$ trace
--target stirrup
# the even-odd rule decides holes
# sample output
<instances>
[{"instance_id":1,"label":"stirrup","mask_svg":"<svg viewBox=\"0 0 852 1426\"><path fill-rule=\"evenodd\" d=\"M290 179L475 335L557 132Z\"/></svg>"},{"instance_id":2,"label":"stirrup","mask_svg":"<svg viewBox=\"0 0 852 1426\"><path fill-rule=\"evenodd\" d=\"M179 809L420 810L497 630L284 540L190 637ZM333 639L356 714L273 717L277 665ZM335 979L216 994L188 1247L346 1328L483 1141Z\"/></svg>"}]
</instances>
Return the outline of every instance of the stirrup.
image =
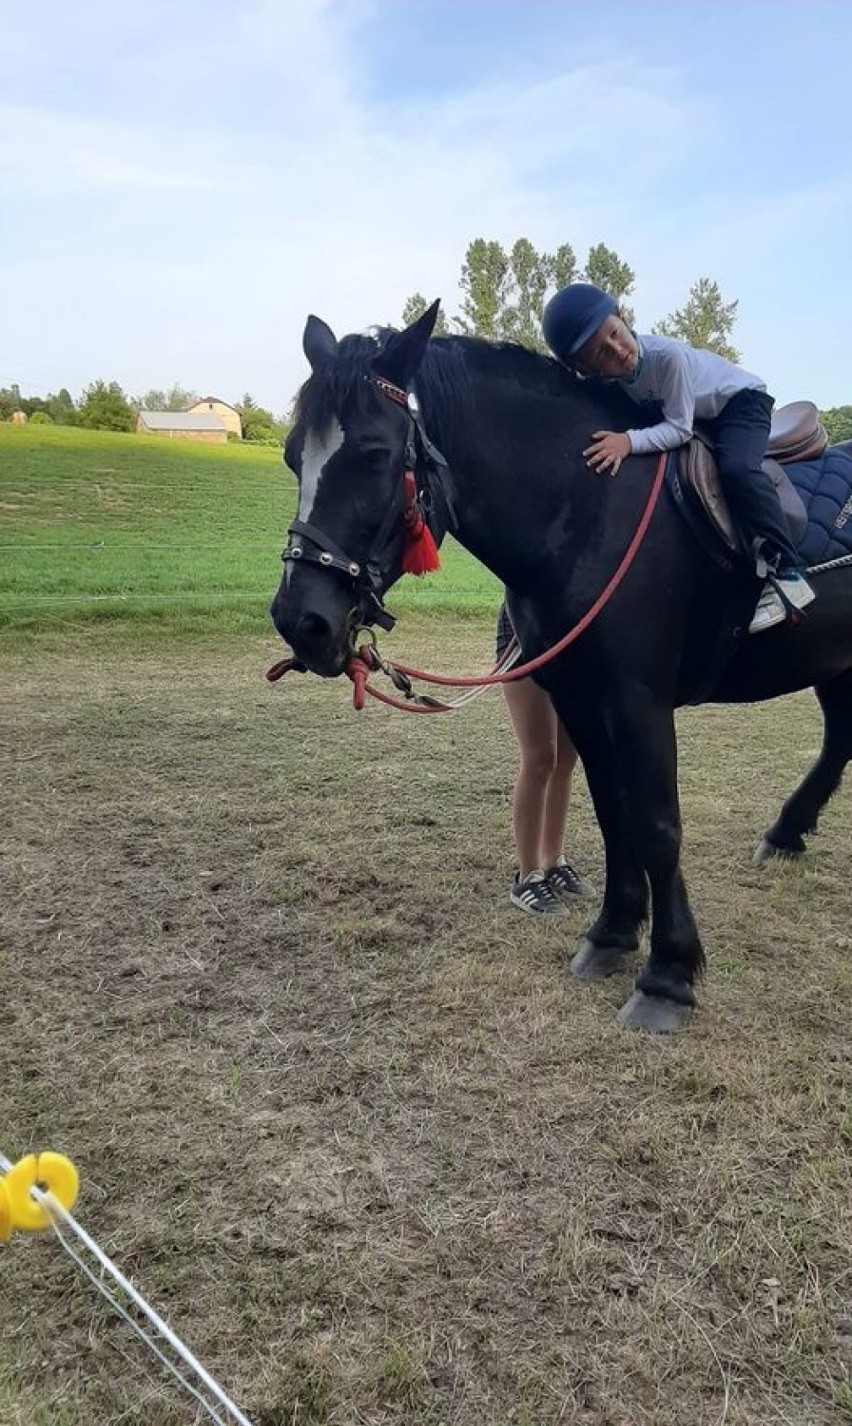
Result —
<instances>
[{"instance_id":1,"label":"stirrup","mask_svg":"<svg viewBox=\"0 0 852 1426\"><path fill-rule=\"evenodd\" d=\"M778 579L774 574L770 573L767 576L767 581L783 606L785 613L785 617L795 621L801 618L802 614L796 605L794 605L782 588Z\"/></svg>"},{"instance_id":2,"label":"stirrup","mask_svg":"<svg viewBox=\"0 0 852 1426\"><path fill-rule=\"evenodd\" d=\"M776 573L770 573L768 581L784 608L786 616L794 622L800 621L805 617L804 610L816 597L815 592L803 575L797 574L792 582L801 588L803 598L798 602L791 598L784 587L784 578Z\"/></svg>"}]
</instances>

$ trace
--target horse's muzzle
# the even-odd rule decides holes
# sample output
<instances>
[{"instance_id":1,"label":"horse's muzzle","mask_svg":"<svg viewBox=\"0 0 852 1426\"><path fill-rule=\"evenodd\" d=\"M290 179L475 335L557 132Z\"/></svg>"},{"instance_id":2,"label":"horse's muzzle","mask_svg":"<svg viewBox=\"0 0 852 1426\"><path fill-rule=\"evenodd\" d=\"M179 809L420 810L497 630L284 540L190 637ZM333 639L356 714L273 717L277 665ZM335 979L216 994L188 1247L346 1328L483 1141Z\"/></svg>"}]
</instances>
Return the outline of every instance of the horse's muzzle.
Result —
<instances>
[{"instance_id":1,"label":"horse's muzzle","mask_svg":"<svg viewBox=\"0 0 852 1426\"><path fill-rule=\"evenodd\" d=\"M330 624L322 615L312 612L301 613L291 618L286 608L282 608L277 597L271 608L272 619L279 634L290 646L296 659L317 675L331 678L339 676L344 670L349 653L348 647L336 636Z\"/></svg>"}]
</instances>

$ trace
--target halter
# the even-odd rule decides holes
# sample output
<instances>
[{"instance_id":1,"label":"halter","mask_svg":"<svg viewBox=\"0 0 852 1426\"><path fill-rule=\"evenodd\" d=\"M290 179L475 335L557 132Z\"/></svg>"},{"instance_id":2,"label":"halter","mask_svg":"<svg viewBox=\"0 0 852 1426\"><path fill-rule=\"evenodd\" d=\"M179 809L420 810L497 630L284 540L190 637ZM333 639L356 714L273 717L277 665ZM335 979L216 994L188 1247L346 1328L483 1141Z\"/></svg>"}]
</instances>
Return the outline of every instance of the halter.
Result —
<instances>
[{"instance_id":1,"label":"halter","mask_svg":"<svg viewBox=\"0 0 852 1426\"><path fill-rule=\"evenodd\" d=\"M288 543L281 555L283 564L302 562L315 564L324 569L335 570L352 579L355 596L352 613L356 625L367 627L377 624L387 632L394 627L396 620L383 605L384 567L388 552L395 542L399 519L410 532L421 522L429 529L426 513L432 509L432 491L426 488L417 489L417 469L422 454L435 467L447 467L447 462L426 435L416 395L375 374L366 374L364 378L384 396L405 409L408 420L402 476L402 509L393 499L379 528L363 566L353 559L313 523L295 520L288 530Z\"/></svg>"}]
</instances>

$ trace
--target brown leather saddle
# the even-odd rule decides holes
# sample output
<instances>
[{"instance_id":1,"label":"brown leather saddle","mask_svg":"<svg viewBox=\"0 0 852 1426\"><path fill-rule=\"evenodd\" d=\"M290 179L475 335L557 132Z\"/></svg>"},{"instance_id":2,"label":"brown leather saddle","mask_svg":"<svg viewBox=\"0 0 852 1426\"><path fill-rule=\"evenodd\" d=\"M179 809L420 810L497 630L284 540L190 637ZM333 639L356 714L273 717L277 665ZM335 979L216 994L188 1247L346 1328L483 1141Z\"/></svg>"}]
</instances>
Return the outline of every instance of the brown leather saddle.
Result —
<instances>
[{"instance_id":1,"label":"brown leather saddle","mask_svg":"<svg viewBox=\"0 0 852 1426\"><path fill-rule=\"evenodd\" d=\"M807 524L806 510L798 493L784 470L784 465L819 458L828 447L828 437L815 404L808 401L799 401L783 406L773 413L771 431L763 466L775 484L795 542L803 534ZM698 435L678 451L678 475L685 492L700 504L711 526L728 550L736 553L741 551L741 544L720 484L712 451L706 441Z\"/></svg>"}]
</instances>

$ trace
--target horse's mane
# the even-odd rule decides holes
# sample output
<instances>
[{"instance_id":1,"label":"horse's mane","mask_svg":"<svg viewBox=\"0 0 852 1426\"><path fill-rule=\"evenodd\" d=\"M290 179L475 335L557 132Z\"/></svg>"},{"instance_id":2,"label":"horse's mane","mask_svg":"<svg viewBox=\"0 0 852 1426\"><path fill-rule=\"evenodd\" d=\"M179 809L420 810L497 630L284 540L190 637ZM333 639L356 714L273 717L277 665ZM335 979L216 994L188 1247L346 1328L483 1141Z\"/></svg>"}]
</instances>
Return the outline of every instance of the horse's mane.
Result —
<instances>
[{"instance_id":1,"label":"horse's mane","mask_svg":"<svg viewBox=\"0 0 852 1426\"><path fill-rule=\"evenodd\" d=\"M552 358L513 342L493 342L477 337L454 335L431 339L413 385L426 415L444 427L449 423L462 427L474 419L475 394L479 379L546 398L568 400L588 409L590 402L609 411L615 430L644 423L635 403L617 386L602 381L585 381ZM325 426L333 415L340 415L344 408L367 399L366 379L395 328L380 328L371 333L349 335L340 340L336 358L312 374L297 395L295 413L297 420L316 430Z\"/></svg>"},{"instance_id":2,"label":"horse's mane","mask_svg":"<svg viewBox=\"0 0 852 1426\"><path fill-rule=\"evenodd\" d=\"M551 357L514 342L493 342L478 337L451 336L432 339L414 383L425 409L452 410L454 420L463 421L472 417L477 379L487 381L490 386L504 386L515 392L525 392L540 398L550 398L587 408L591 402L611 410L613 423L620 422L616 429L638 424L636 404L617 386L597 380L585 380Z\"/></svg>"}]
</instances>

